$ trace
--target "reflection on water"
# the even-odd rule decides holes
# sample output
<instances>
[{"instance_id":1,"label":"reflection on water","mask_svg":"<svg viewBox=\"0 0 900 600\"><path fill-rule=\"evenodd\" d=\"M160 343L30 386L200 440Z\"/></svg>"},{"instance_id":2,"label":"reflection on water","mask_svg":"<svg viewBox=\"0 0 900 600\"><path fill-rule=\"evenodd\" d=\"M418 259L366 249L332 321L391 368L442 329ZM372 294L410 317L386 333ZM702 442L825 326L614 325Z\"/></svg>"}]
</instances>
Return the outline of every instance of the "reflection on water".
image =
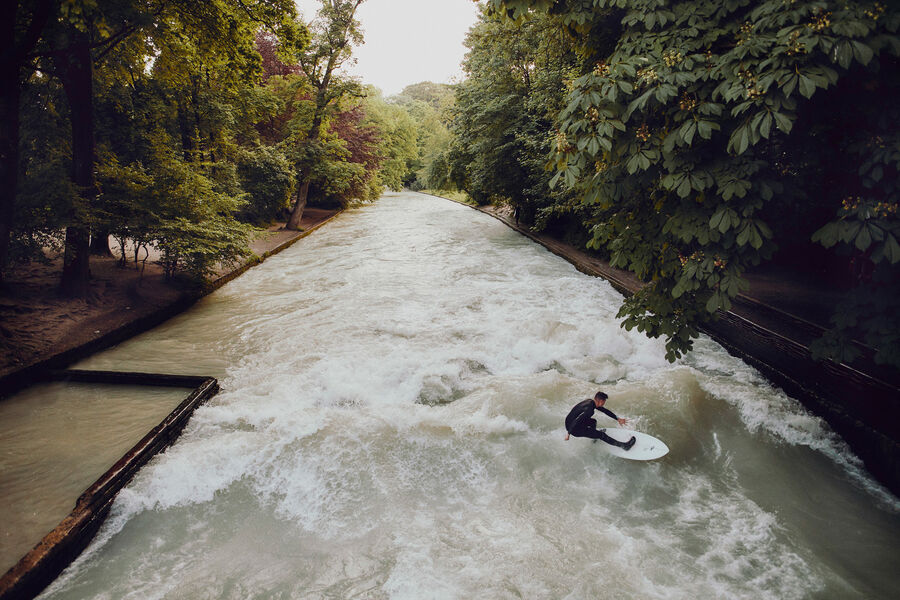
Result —
<instances>
[{"instance_id":1,"label":"reflection on water","mask_svg":"<svg viewBox=\"0 0 900 600\"><path fill-rule=\"evenodd\" d=\"M3 508L3 518L0 522L0 573L11 567L71 512L78 497L123 455L139 441L188 395L191 390L110 385L96 386L74 383L48 383L34 386L0 402L0 504Z\"/></svg>"},{"instance_id":2,"label":"reflection on water","mask_svg":"<svg viewBox=\"0 0 900 600\"><path fill-rule=\"evenodd\" d=\"M693 598L890 598L897 587L900 505L868 477L843 443L821 422L707 338L679 364L666 363L661 343L621 329L614 317L621 298L607 283L587 276L485 215L451 203L415 194L396 194L349 213L205 299L182 317L86 362L82 367L116 369L151 356L153 370L218 375L224 391L197 412L177 444L151 462L119 496L111 516L90 549L45 594L46 598ZM563 418L572 404L601 388L610 393L610 408L668 444L671 454L650 464L615 459L585 440L564 441Z\"/></svg>"}]
</instances>

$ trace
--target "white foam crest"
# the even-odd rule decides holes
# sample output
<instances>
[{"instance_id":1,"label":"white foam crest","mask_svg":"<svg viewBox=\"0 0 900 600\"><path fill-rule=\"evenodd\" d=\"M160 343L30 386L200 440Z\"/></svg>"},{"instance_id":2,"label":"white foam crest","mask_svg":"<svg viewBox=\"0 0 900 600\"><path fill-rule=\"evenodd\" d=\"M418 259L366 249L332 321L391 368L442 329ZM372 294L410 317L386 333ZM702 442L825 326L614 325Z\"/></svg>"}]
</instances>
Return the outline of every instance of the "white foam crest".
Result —
<instances>
[{"instance_id":1,"label":"white foam crest","mask_svg":"<svg viewBox=\"0 0 900 600\"><path fill-rule=\"evenodd\" d=\"M259 434L244 432L235 432L228 434L218 434L214 439L190 440L180 444L151 462L131 486L132 493L142 497L145 508L160 509L212 501L216 493L242 478L253 464L260 461L259 449L266 443Z\"/></svg>"},{"instance_id":2,"label":"white foam crest","mask_svg":"<svg viewBox=\"0 0 900 600\"><path fill-rule=\"evenodd\" d=\"M390 598L397 600L415 600L419 599L448 600L464 597L463 591L456 585L454 581L446 576L430 555L431 543L427 537L399 535L395 542L401 549L396 557L389 575L382 588ZM415 522L419 530L434 530L433 523Z\"/></svg>"},{"instance_id":3,"label":"white foam crest","mask_svg":"<svg viewBox=\"0 0 900 600\"><path fill-rule=\"evenodd\" d=\"M807 447L821 453L840 466L849 477L874 497L884 507L895 512L900 512L900 500L878 483L869 475L861 461L823 419L810 413L797 401L787 396L782 390L775 388L752 367L725 352L707 337L702 336L686 362L696 365L704 375L698 375L698 382L703 390L727 402L737 408L742 420L751 432L762 430L788 444Z\"/></svg>"},{"instance_id":4,"label":"white foam crest","mask_svg":"<svg viewBox=\"0 0 900 600\"><path fill-rule=\"evenodd\" d=\"M802 598L821 589L824 573L810 568L809 564L789 546L787 533L781 530L774 515L764 511L753 502L726 487L718 488L713 486L708 478L701 476L685 477L678 501L674 506L671 535L693 535L704 551L696 560L697 573L714 596L762 597L775 599ZM699 535L695 528L702 523L703 533Z\"/></svg>"},{"instance_id":5,"label":"white foam crest","mask_svg":"<svg viewBox=\"0 0 900 600\"><path fill-rule=\"evenodd\" d=\"M254 478L254 488L275 505L278 514L308 531L330 539L344 539L362 531L375 529L385 519L395 517L402 520L402 514L393 514L399 507L414 503L425 494L439 494L447 482L454 481L454 489L442 491L447 498L469 495L476 488L491 488L483 461L469 450L458 446L451 434L440 436L420 428L411 432L397 427L391 415L347 414L334 416L334 421L317 440L286 448L278 460L271 463L271 467Z\"/></svg>"}]
</instances>

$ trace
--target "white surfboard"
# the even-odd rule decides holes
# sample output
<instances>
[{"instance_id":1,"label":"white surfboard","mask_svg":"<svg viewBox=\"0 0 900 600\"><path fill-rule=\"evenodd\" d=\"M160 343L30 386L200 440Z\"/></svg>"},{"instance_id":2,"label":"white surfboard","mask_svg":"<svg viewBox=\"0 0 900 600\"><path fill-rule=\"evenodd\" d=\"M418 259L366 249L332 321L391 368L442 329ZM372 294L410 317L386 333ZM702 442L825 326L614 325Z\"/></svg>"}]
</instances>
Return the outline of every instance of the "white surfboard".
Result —
<instances>
[{"instance_id":1,"label":"white surfboard","mask_svg":"<svg viewBox=\"0 0 900 600\"><path fill-rule=\"evenodd\" d=\"M633 460L651 460L659 458L667 454L669 450L665 443L649 434L618 428L606 428L605 432L609 437L626 443L633 435L636 439L635 444L627 451L620 447L598 440L596 444L611 455Z\"/></svg>"}]
</instances>

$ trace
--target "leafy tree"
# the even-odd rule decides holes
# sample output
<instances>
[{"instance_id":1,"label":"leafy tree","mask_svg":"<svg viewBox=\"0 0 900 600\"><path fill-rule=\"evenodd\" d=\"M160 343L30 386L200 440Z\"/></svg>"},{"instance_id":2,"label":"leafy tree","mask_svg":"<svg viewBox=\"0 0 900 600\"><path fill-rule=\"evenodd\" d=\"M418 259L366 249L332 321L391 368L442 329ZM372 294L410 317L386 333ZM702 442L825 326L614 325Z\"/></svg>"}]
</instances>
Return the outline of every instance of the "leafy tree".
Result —
<instances>
[{"instance_id":1,"label":"leafy tree","mask_svg":"<svg viewBox=\"0 0 900 600\"><path fill-rule=\"evenodd\" d=\"M440 110L446 107L448 103L452 103L454 92L454 85L443 83L436 83L428 81L407 85L399 94L390 99L394 102L403 105L420 102L430 105L434 110Z\"/></svg>"},{"instance_id":2,"label":"leafy tree","mask_svg":"<svg viewBox=\"0 0 900 600\"><path fill-rule=\"evenodd\" d=\"M361 43L363 35L354 14L364 0L322 0L322 6L318 13L318 18L309 25L313 37L307 49L298 55L299 64L312 87L313 99L311 118L308 127L304 127L299 139L298 162L301 172L305 173L300 185L286 228L297 229L307 202L312 177L317 162L327 154L321 143L322 124L336 107L339 100L348 95L359 95L359 85L354 81L336 76L338 71L351 57L353 45Z\"/></svg>"},{"instance_id":3,"label":"leafy tree","mask_svg":"<svg viewBox=\"0 0 900 600\"><path fill-rule=\"evenodd\" d=\"M353 200L375 200L385 188L400 189L410 161L415 158L415 126L405 111L397 106L385 103L375 89L368 89L371 95L360 101L354 98L346 98L327 122L327 127L315 145L307 144L304 148L315 148L316 156L306 161L311 192L317 204L327 206L346 206Z\"/></svg>"},{"instance_id":4,"label":"leafy tree","mask_svg":"<svg viewBox=\"0 0 900 600\"><path fill-rule=\"evenodd\" d=\"M423 173L417 177L417 182L422 187L435 190L448 190L452 189L450 174L450 166L445 152L440 152L431 158L427 165L423 167Z\"/></svg>"},{"instance_id":5,"label":"leafy tree","mask_svg":"<svg viewBox=\"0 0 900 600\"><path fill-rule=\"evenodd\" d=\"M400 106L408 113L415 125L416 131L417 156L410 162L408 171L404 178L404 184L419 188L444 189L450 184L446 157L452 138L448 125L451 118L450 113L455 99L455 87L448 84L437 84L430 82L422 82L405 87L399 95L389 98L389 102ZM438 167L433 167L434 162L438 160Z\"/></svg>"},{"instance_id":6,"label":"leafy tree","mask_svg":"<svg viewBox=\"0 0 900 600\"><path fill-rule=\"evenodd\" d=\"M0 286L9 260L10 239L14 227L15 197L18 188L19 160L19 124L20 100L30 54L37 45L44 28L54 15L55 3L51 0L41 0L22 5L17 2L5 2L0 5Z\"/></svg>"},{"instance_id":7,"label":"leafy tree","mask_svg":"<svg viewBox=\"0 0 900 600\"><path fill-rule=\"evenodd\" d=\"M466 191L476 202L485 203L494 200L510 202L526 222L546 224L549 207L563 205L568 191L549 192L550 174L545 170L546 156L550 149L555 114L562 102L563 80L574 67L576 58L572 52L572 43L564 29L548 17L536 15L518 23L485 13L468 35L466 43L469 51L464 64L468 79L457 88L451 128L456 136L446 157L449 168L449 177L458 188Z\"/></svg>"},{"instance_id":8,"label":"leafy tree","mask_svg":"<svg viewBox=\"0 0 900 600\"><path fill-rule=\"evenodd\" d=\"M172 278L178 270L183 270L196 281L201 281L215 272L217 268L230 266L251 254L248 246L253 227L240 223L231 216L241 208L242 199L217 190L214 182L191 163L183 161L169 150L160 147L153 169L154 177L153 196L149 199L159 220L154 236L155 242L162 254L162 261L167 277Z\"/></svg>"},{"instance_id":9,"label":"leafy tree","mask_svg":"<svg viewBox=\"0 0 900 600\"><path fill-rule=\"evenodd\" d=\"M554 179L578 191L582 204L591 208L592 247L609 250L613 265L630 269L648 284L624 303L619 313L628 329L635 327L653 337L664 336L670 361L689 350L699 328L746 286L742 274L771 257L778 247L776 218L788 213L783 206L796 206L795 219L816 214L808 205L830 206L840 218L816 234L817 242L855 246L859 259L878 272L868 289L877 317L861 318L862 303L854 302L839 329L847 334L854 325L885 327L896 333L897 264L900 260L896 238L897 162L896 117L890 107L884 118L857 119L855 106L893 106L886 100L896 88L899 12L878 2L729 1L691 0L679 2L601 0L592 4L545 0L491 0L490 7L518 19L534 10L549 12L563 25L581 34L588 47L599 23L621 9L621 30L614 50L586 67L569 85L568 105L561 111L554 160L559 171ZM865 126L855 130L842 120L810 121L803 116L817 113L817 106L835 100ZM822 146L841 153L844 163L829 187L802 178L832 162ZM897 362L896 338L878 337L879 359ZM819 151L791 154L803 145L796 137L811 136ZM833 336L832 352L847 337Z\"/></svg>"},{"instance_id":10,"label":"leafy tree","mask_svg":"<svg viewBox=\"0 0 900 600\"><path fill-rule=\"evenodd\" d=\"M291 162L285 153L277 147L260 145L255 147L238 149L237 166L241 188L247 193L247 203L241 213L243 220L260 224L268 223L278 218L288 206L296 184L296 175Z\"/></svg>"},{"instance_id":11,"label":"leafy tree","mask_svg":"<svg viewBox=\"0 0 900 600\"><path fill-rule=\"evenodd\" d=\"M237 73L246 73L245 66L259 60L252 47L253 23L265 23L280 30L286 38L298 39L292 18L294 6L285 0L263 0L250 4L228 0L205 3L160 0L149 3L127 1L101 4L91 0L76 0L60 4L57 18L49 21L32 56L38 61L34 66L43 73L51 73L61 82L68 101L72 134L72 181L80 193L67 217L66 250L61 285L63 292L72 295L82 295L86 292L89 273L88 246L93 225L95 238L105 242L108 233L89 219L97 204L98 186L94 175L96 160L94 89L96 65L124 41L138 35L159 45L165 35L179 29L200 42L200 47L221 53ZM147 60L149 51L142 57L133 57Z\"/></svg>"},{"instance_id":12,"label":"leafy tree","mask_svg":"<svg viewBox=\"0 0 900 600\"><path fill-rule=\"evenodd\" d=\"M16 124L20 134L17 165L18 175L9 245L9 264L46 260L45 247L61 253L63 247L65 223L64 215L68 213L72 198L77 197L77 190L73 187L70 176L71 161L69 148L70 132L64 94L56 81L46 77L39 80L30 77L24 84L21 93L20 123Z\"/></svg>"},{"instance_id":13,"label":"leafy tree","mask_svg":"<svg viewBox=\"0 0 900 600\"><path fill-rule=\"evenodd\" d=\"M331 199L337 204L345 206L352 200L373 200L380 195L381 189L377 175L382 163L382 157L378 151L380 139L377 127L369 122L366 105L360 104L338 113L330 125L330 131L341 140L346 153L345 161L359 166L350 184L344 191L342 197Z\"/></svg>"},{"instance_id":14,"label":"leafy tree","mask_svg":"<svg viewBox=\"0 0 900 600\"><path fill-rule=\"evenodd\" d=\"M98 182L103 192L103 208L100 217L109 228L110 233L118 243L120 250L120 266L126 266L128 257L128 244L133 243L135 253L134 262L139 263L138 251L142 244L146 250L152 241L153 227L157 222L157 218L146 204L136 199L148 197L152 192L152 177L136 166L123 166L116 156L102 156L99 162L97 176Z\"/></svg>"},{"instance_id":15,"label":"leafy tree","mask_svg":"<svg viewBox=\"0 0 900 600\"><path fill-rule=\"evenodd\" d=\"M366 118L364 123L375 130L379 142L376 149L379 160L378 184L393 190L401 190L411 165L418 155L417 143L417 129L416 124L408 112L395 104L387 103L375 90L370 90L370 94L365 101Z\"/></svg>"}]
</instances>

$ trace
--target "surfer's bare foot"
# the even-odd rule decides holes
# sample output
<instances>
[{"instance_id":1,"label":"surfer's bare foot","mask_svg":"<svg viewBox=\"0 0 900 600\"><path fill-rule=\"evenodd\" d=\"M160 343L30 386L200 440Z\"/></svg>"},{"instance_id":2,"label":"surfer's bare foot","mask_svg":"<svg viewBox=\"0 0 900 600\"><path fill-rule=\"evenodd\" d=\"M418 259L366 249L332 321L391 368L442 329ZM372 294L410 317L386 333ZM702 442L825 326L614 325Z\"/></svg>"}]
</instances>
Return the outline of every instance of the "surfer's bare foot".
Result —
<instances>
[{"instance_id":1,"label":"surfer's bare foot","mask_svg":"<svg viewBox=\"0 0 900 600\"><path fill-rule=\"evenodd\" d=\"M636 437L632 436L629 441L625 443L622 447L623 447L623 449L627 451L631 449L635 443L636 441Z\"/></svg>"}]
</instances>

